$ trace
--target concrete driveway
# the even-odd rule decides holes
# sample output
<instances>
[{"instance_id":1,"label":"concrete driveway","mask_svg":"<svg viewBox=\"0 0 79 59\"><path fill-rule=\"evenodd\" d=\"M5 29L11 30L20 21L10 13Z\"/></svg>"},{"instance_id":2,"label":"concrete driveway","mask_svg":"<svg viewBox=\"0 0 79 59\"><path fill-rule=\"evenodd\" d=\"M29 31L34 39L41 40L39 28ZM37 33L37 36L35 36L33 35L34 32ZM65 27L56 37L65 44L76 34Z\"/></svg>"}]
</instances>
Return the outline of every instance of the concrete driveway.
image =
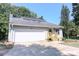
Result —
<instances>
[{"instance_id":1,"label":"concrete driveway","mask_svg":"<svg viewBox=\"0 0 79 59\"><path fill-rule=\"evenodd\" d=\"M72 56L79 55L79 48L75 48L73 47L67 46L54 42L40 42L42 43L38 42L33 44L32 44L28 46L27 45L29 44L15 44L13 48L6 54L4 55L7 56Z\"/></svg>"}]
</instances>

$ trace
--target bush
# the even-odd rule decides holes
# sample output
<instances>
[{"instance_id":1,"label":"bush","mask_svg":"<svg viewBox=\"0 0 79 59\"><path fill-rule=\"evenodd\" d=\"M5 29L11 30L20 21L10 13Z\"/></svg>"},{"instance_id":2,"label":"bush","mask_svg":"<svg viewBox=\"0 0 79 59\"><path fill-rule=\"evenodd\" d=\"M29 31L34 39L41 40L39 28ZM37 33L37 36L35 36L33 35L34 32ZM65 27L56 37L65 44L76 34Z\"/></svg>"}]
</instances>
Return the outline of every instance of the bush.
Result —
<instances>
[{"instance_id":1,"label":"bush","mask_svg":"<svg viewBox=\"0 0 79 59\"><path fill-rule=\"evenodd\" d=\"M62 41L67 40L65 39L67 38L63 37Z\"/></svg>"}]
</instances>

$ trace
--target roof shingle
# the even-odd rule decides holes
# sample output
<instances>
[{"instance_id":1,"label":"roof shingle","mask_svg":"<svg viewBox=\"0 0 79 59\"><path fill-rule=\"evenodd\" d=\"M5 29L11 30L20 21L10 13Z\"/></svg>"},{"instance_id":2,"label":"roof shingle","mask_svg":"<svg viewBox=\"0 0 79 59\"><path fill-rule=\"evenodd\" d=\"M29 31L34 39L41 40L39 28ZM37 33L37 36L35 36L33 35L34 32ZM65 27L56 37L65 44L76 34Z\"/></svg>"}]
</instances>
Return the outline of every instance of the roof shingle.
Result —
<instances>
[{"instance_id":1,"label":"roof shingle","mask_svg":"<svg viewBox=\"0 0 79 59\"><path fill-rule=\"evenodd\" d=\"M13 18L10 18L9 23L14 25L25 26L31 26L42 27L55 28L61 28L63 27L50 23L47 22L47 21L37 18L33 18L23 17L19 18L15 17L11 17Z\"/></svg>"}]
</instances>

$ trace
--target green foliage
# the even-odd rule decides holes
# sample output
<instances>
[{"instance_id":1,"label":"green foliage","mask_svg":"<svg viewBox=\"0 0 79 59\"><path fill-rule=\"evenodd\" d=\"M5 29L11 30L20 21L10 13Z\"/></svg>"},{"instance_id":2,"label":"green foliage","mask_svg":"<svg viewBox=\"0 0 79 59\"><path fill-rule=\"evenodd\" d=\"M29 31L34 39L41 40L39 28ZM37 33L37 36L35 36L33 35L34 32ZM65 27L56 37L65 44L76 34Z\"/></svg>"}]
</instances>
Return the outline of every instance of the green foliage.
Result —
<instances>
[{"instance_id":1,"label":"green foliage","mask_svg":"<svg viewBox=\"0 0 79 59\"><path fill-rule=\"evenodd\" d=\"M24 7L18 7L13 9L15 10L13 11L15 16L18 17L25 16L29 17L30 15L30 11Z\"/></svg>"},{"instance_id":2,"label":"green foliage","mask_svg":"<svg viewBox=\"0 0 79 59\"><path fill-rule=\"evenodd\" d=\"M0 40L5 39L7 38L8 32L8 20L9 11L8 7L9 9L9 4L0 4Z\"/></svg>"},{"instance_id":3,"label":"green foliage","mask_svg":"<svg viewBox=\"0 0 79 59\"><path fill-rule=\"evenodd\" d=\"M41 19L43 20L44 19L42 15L41 17L38 18Z\"/></svg>"},{"instance_id":4,"label":"green foliage","mask_svg":"<svg viewBox=\"0 0 79 59\"><path fill-rule=\"evenodd\" d=\"M36 18L37 16L37 14L33 12L32 12L28 9L24 7L22 7L12 6L11 11L12 14L16 17L32 17Z\"/></svg>"},{"instance_id":5,"label":"green foliage","mask_svg":"<svg viewBox=\"0 0 79 59\"><path fill-rule=\"evenodd\" d=\"M68 7L63 5L61 11L61 20L60 25L64 27L63 31L64 37L69 38L73 36L76 37L79 32L79 26L75 26L78 24L78 20L75 21L77 22L73 22L73 20L70 21L69 18L69 9L67 8ZM73 15L76 19L77 15L79 17L76 13L77 10L76 9L72 9L74 10ZM77 4L74 4L75 7ZM75 12L75 10L76 10L76 11ZM74 20L75 20L75 19L74 18Z\"/></svg>"},{"instance_id":6,"label":"green foliage","mask_svg":"<svg viewBox=\"0 0 79 59\"><path fill-rule=\"evenodd\" d=\"M69 36L76 36L77 34L77 29L76 28L78 27L76 27L74 22L73 21L69 21L69 30L68 28L69 32Z\"/></svg>"},{"instance_id":7,"label":"green foliage","mask_svg":"<svg viewBox=\"0 0 79 59\"><path fill-rule=\"evenodd\" d=\"M67 8L68 7L63 5L61 11L61 20L60 25L64 27L63 32L65 38L67 39L71 38L75 39L79 38L77 36L79 33L79 4L78 3L74 3L72 4L73 8L73 9L72 13L73 11L72 15L74 19L70 21L69 18L69 9Z\"/></svg>"},{"instance_id":8,"label":"green foliage","mask_svg":"<svg viewBox=\"0 0 79 59\"><path fill-rule=\"evenodd\" d=\"M16 17L32 17L36 18L37 16L37 14L33 12L32 12L28 9L24 7L19 7L6 3L0 3L0 40L7 39L8 37L8 30L9 18L9 14L12 14Z\"/></svg>"},{"instance_id":9,"label":"green foliage","mask_svg":"<svg viewBox=\"0 0 79 59\"><path fill-rule=\"evenodd\" d=\"M70 12L68 8L66 8L68 7L63 5L61 11L61 20L60 25L64 25L63 26L67 25L67 24L69 20L69 12Z\"/></svg>"},{"instance_id":10,"label":"green foliage","mask_svg":"<svg viewBox=\"0 0 79 59\"><path fill-rule=\"evenodd\" d=\"M8 24L6 23L0 23L0 40L5 39L7 39L8 31Z\"/></svg>"},{"instance_id":11,"label":"green foliage","mask_svg":"<svg viewBox=\"0 0 79 59\"><path fill-rule=\"evenodd\" d=\"M0 14L0 23L8 23L8 19L5 14Z\"/></svg>"},{"instance_id":12,"label":"green foliage","mask_svg":"<svg viewBox=\"0 0 79 59\"><path fill-rule=\"evenodd\" d=\"M73 20L76 25L79 26L79 3L72 3L72 9L73 7L72 13L73 11L72 16L75 18Z\"/></svg>"},{"instance_id":13,"label":"green foliage","mask_svg":"<svg viewBox=\"0 0 79 59\"><path fill-rule=\"evenodd\" d=\"M31 12L31 16L29 17L33 17L36 18L37 16L38 15L33 12Z\"/></svg>"},{"instance_id":14,"label":"green foliage","mask_svg":"<svg viewBox=\"0 0 79 59\"><path fill-rule=\"evenodd\" d=\"M72 11L73 21L75 24L75 29L77 34L79 34L79 3L72 3L72 9L73 7Z\"/></svg>"},{"instance_id":15,"label":"green foliage","mask_svg":"<svg viewBox=\"0 0 79 59\"><path fill-rule=\"evenodd\" d=\"M69 20L69 12L70 12L68 8L66 8L68 7L63 5L61 11L61 18L60 25L64 27L63 32L64 36L68 37L69 35L69 29L68 31L69 27L69 22L68 24Z\"/></svg>"}]
</instances>

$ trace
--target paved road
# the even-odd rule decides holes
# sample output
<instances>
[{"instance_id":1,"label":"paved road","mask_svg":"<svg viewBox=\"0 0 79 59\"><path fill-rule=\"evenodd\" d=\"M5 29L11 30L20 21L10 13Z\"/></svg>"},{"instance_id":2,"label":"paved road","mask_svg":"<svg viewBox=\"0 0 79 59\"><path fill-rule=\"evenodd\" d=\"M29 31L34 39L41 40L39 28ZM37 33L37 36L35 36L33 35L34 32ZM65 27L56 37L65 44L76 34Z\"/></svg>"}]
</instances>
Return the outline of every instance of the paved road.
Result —
<instances>
[{"instance_id":1,"label":"paved road","mask_svg":"<svg viewBox=\"0 0 79 59\"><path fill-rule=\"evenodd\" d=\"M71 56L73 56L78 55L79 57L79 48L69 47L71 46L67 46L60 44L56 44L55 42L55 44L51 42L49 43L45 43L45 45L42 43L44 45L37 44L33 44L27 47L26 46L26 45L19 44L15 44L13 48L6 54L4 55L7 56L68 56L66 55ZM45 46L46 44L48 46Z\"/></svg>"}]
</instances>

